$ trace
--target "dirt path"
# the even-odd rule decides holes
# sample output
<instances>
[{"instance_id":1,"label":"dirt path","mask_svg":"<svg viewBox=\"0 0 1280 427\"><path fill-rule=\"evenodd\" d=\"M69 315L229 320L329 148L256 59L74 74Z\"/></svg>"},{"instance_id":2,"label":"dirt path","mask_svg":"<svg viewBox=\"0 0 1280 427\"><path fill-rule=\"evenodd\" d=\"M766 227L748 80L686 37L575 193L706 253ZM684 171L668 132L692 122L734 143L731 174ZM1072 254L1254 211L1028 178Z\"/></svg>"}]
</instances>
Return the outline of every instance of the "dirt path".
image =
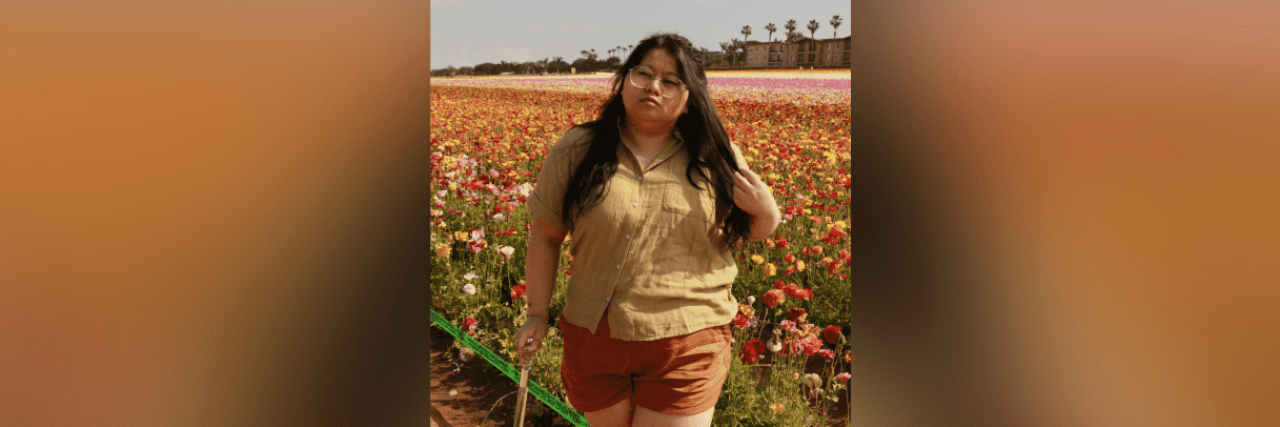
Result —
<instances>
[{"instance_id":1,"label":"dirt path","mask_svg":"<svg viewBox=\"0 0 1280 427\"><path fill-rule=\"evenodd\" d=\"M495 369L486 369L484 360L478 357L466 363L455 373L455 352L446 351L453 338L446 333L433 326L432 330L431 397L434 415L438 413L439 422L433 415L433 422L440 427L510 427L513 423L517 384ZM525 425L532 426L572 427L572 425L547 408L548 417L536 418L526 416ZM531 396L529 400L529 406L542 404Z\"/></svg>"}]
</instances>

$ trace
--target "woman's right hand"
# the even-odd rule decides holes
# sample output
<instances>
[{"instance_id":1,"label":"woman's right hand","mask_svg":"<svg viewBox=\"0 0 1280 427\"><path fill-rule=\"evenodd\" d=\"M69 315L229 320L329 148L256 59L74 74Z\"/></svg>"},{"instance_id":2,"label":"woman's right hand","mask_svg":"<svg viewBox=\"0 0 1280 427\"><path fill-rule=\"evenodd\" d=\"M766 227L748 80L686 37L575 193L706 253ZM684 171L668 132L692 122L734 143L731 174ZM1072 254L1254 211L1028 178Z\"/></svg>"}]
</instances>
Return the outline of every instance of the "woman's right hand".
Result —
<instances>
[{"instance_id":1,"label":"woman's right hand","mask_svg":"<svg viewBox=\"0 0 1280 427\"><path fill-rule=\"evenodd\" d=\"M522 364L526 364L530 362L533 356L541 347L541 343L548 333L548 321L545 317L537 316L529 316L524 325L519 328L514 337L516 345L519 346L518 354Z\"/></svg>"}]
</instances>

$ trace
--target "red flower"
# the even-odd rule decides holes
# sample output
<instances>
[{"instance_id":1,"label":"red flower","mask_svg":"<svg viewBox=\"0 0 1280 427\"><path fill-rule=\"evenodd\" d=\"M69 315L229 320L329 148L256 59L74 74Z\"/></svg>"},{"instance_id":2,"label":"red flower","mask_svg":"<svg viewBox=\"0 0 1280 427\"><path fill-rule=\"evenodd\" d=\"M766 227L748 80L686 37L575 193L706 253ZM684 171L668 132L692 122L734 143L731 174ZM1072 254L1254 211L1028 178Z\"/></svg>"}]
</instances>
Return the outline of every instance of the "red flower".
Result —
<instances>
[{"instance_id":1,"label":"red flower","mask_svg":"<svg viewBox=\"0 0 1280 427\"><path fill-rule=\"evenodd\" d=\"M829 349L821 349L816 353L826 361L832 361L834 358L834 352Z\"/></svg>"},{"instance_id":2,"label":"red flower","mask_svg":"<svg viewBox=\"0 0 1280 427\"><path fill-rule=\"evenodd\" d=\"M835 275L839 269L842 265L842 261L837 261L830 263L828 266L828 274L833 275Z\"/></svg>"},{"instance_id":3,"label":"red flower","mask_svg":"<svg viewBox=\"0 0 1280 427\"><path fill-rule=\"evenodd\" d=\"M786 284L783 281L779 280L775 282L773 286L774 289L785 289L787 288Z\"/></svg>"},{"instance_id":4,"label":"red flower","mask_svg":"<svg viewBox=\"0 0 1280 427\"><path fill-rule=\"evenodd\" d=\"M844 233L837 227L833 226L829 231L829 236L835 239L840 239L844 237Z\"/></svg>"},{"instance_id":5,"label":"red flower","mask_svg":"<svg viewBox=\"0 0 1280 427\"><path fill-rule=\"evenodd\" d=\"M842 372L836 376L837 380L842 381L846 381L850 380L851 376L848 372Z\"/></svg>"},{"instance_id":6,"label":"red flower","mask_svg":"<svg viewBox=\"0 0 1280 427\"><path fill-rule=\"evenodd\" d=\"M790 264L794 263L795 259L794 255L790 253L789 253L784 257L784 261L789 264Z\"/></svg>"},{"instance_id":7,"label":"red flower","mask_svg":"<svg viewBox=\"0 0 1280 427\"><path fill-rule=\"evenodd\" d=\"M851 259L851 255L849 251L847 250L840 250L838 253L838 258L844 261L848 261Z\"/></svg>"},{"instance_id":8,"label":"red flower","mask_svg":"<svg viewBox=\"0 0 1280 427\"><path fill-rule=\"evenodd\" d=\"M787 317L792 321L798 323L803 323L807 318L807 311L802 308L791 308L787 310Z\"/></svg>"},{"instance_id":9,"label":"red flower","mask_svg":"<svg viewBox=\"0 0 1280 427\"><path fill-rule=\"evenodd\" d=\"M765 345L760 339L752 339L743 346L740 351L740 356L743 364L750 365L757 363L761 355L766 351Z\"/></svg>"},{"instance_id":10,"label":"red flower","mask_svg":"<svg viewBox=\"0 0 1280 427\"><path fill-rule=\"evenodd\" d=\"M524 297L526 293L526 285L523 281L519 284L512 287L511 294L512 300L520 299Z\"/></svg>"},{"instance_id":11,"label":"red flower","mask_svg":"<svg viewBox=\"0 0 1280 427\"><path fill-rule=\"evenodd\" d=\"M463 321L461 327L465 330L469 332L474 331L478 325L478 321L472 317L468 316Z\"/></svg>"},{"instance_id":12,"label":"red flower","mask_svg":"<svg viewBox=\"0 0 1280 427\"><path fill-rule=\"evenodd\" d=\"M733 321L734 326L741 330L742 329L746 329L749 325L749 318L741 313L736 315Z\"/></svg>"},{"instance_id":13,"label":"red flower","mask_svg":"<svg viewBox=\"0 0 1280 427\"><path fill-rule=\"evenodd\" d=\"M840 327L835 325L830 325L824 328L823 334L823 338L828 342L832 344L838 344L840 339L842 336L842 332Z\"/></svg>"},{"instance_id":14,"label":"red flower","mask_svg":"<svg viewBox=\"0 0 1280 427\"><path fill-rule=\"evenodd\" d=\"M786 302L786 295L781 289L772 289L765 293L762 299L763 299L765 305L772 309Z\"/></svg>"}]
</instances>

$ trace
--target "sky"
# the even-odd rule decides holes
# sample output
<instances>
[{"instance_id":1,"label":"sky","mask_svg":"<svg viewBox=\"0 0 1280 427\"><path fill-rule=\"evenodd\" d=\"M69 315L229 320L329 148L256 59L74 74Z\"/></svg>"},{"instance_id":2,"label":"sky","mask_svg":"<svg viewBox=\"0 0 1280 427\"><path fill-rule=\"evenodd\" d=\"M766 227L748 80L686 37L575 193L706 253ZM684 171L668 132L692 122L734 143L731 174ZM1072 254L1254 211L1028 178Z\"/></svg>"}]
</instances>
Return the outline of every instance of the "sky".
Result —
<instances>
[{"instance_id":1,"label":"sky","mask_svg":"<svg viewBox=\"0 0 1280 427\"><path fill-rule=\"evenodd\" d=\"M784 37L786 20L795 19L798 31L808 36L807 24L812 19L821 23L814 36L823 39L832 37L831 16L840 15L842 23L835 31L835 37L850 36L851 4L848 0L802 0L790 1L768 0L652 0L643 2L567 0L492 1L480 0L432 0L430 6L431 68L460 67L500 61L519 62L561 57L568 63L582 56L580 51L594 48L600 59L607 58L609 49L636 44L642 39L655 32L674 32L688 38L695 46L720 51L719 43L736 38L743 41L742 26L751 25L751 34L746 40L764 41L770 36L764 28L769 23L775 24L774 40Z\"/></svg>"}]
</instances>

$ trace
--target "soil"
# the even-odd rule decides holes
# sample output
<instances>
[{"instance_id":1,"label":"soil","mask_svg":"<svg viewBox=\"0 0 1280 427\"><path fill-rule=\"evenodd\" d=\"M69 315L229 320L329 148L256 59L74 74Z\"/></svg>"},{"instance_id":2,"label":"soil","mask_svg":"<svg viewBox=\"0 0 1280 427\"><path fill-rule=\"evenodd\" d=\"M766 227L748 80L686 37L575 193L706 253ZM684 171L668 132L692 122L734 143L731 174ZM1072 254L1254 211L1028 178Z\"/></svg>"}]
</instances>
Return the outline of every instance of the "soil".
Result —
<instances>
[{"instance_id":1,"label":"soil","mask_svg":"<svg viewBox=\"0 0 1280 427\"><path fill-rule=\"evenodd\" d=\"M511 380L496 369L486 367L487 362L478 356L463 364L455 373L456 350L449 351L450 344L455 340L449 334L435 327L431 327L431 404L433 408L433 427L508 427L514 424L517 383ZM531 426L573 427L570 423L530 395L524 425ZM536 417L530 413L535 405L543 406L543 417Z\"/></svg>"},{"instance_id":2,"label":"soil","mask_svg":"<svg viewBox=\"0 0 1280 427\"><path fill-rule=\"evenodd\" d=\"M485 366L486 362L478 356L467 362L459 362L463 366L455 372L457 350L448 350L454 339L441 329L432 326L431 382L432 427L507 427L514 423L517 384L497 370ZM528 403L531 412L536 404L543 407L541 418L526 414L525 426L572 427L572 424L531 396ZM848 395L844 394L829 415L830 427L844 427L848 426L849 408ZM806 372L817 372L823 363L815 357L809 364Z\"/></svg>"}]
</instances>

